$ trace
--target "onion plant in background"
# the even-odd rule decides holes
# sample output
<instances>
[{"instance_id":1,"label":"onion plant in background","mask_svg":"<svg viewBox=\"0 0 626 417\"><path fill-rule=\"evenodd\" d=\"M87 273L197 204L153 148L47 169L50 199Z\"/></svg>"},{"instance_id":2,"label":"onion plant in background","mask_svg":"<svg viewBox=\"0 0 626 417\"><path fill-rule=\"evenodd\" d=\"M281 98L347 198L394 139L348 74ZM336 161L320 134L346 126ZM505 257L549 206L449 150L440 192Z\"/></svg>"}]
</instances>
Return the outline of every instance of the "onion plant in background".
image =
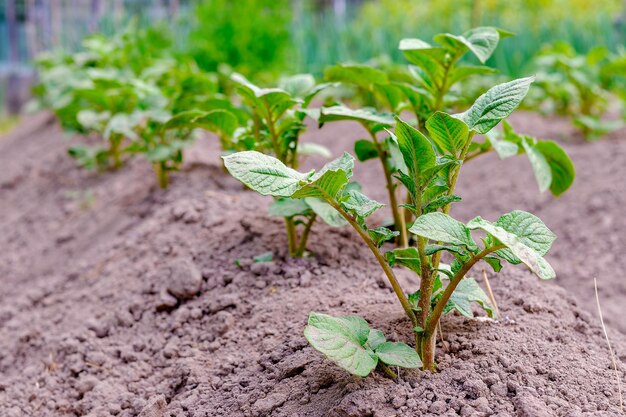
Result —
<instances>
[{"instance_id":1,"label":"onion plant in background","mask_svg":"<svg viewBox=\"0 0 626 417\"><path fill-rule=\"evenodd\" d=\"M533 78L526 78L495 86L483 95L465 112L454 115L437 111L425 123L430 135L426 135L397 117L392 140L397 144L403 163L398 172L398 178L411 197L407 207L417 218L408 231L417 237L415 246L399 248L383 253L381 245L398 234L383 227L371 228L366 219L383 205L348 187L354 165L354 158L347 154L327 164L318 172L300 173L273 157L252 151L232 154L224 158L226 167L233 176L261 194L290 199L318 198L333 208L357 233L372 253L388 279L413 329L415 336L415 354L400 344L379 349L384 338L377 330L370 330L365 320L352 316L335 318L312 312L304 334L310 344L344 369L356 375L368 375L379 363L387 373L387 365L422 368L431 371L435 369L435 335L441 316L452 311L471 317L470 303L477 302L492 316L493 311L486 296L474 280L466 276L476 263L483 259L498 273L504 261L514 264L523 263L542 279L554 278L555 272L543 257L556 237L535 215L521 211L514 211L503 215L493 223L478 216L464 225L449 215L451 206L460 200L454 193L461 167L471 154L475 134L487 134L517 108L528 91ZM393 270L393 266L403 266L415 272L420 278L420 288L408 294L401 288ZM569 162L554 158L547 169L560 174L553 177L558 189L571 182L573 174L569 169ZM508 143L519 141L524 148L530 140L516 135L507 127ZM452 261L448 266L440 261L443 252L448 253ZM482 232L481 241L475 241L474 231ZM384 354L391 353L393 360Z\"/></svg>"}]
</instances>

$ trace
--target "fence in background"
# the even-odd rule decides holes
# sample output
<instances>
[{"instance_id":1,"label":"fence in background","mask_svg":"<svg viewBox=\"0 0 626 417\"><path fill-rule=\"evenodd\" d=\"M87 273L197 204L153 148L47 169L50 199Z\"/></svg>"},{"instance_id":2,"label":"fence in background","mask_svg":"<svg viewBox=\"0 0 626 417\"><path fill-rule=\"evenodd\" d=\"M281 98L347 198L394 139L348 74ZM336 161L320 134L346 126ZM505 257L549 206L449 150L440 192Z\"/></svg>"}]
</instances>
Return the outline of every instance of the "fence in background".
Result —
<instances>
[{"instance_id":1,"label":"fence in background","mask_svg":"<svg viewBox=\"0 0 626 417\"><path fill-rule=\"evenodd\" d=\"M147 24L151 22L173 20L183 11L189 10L193 0L0 0L0 114L4 103L4 111L10 114L18 112L29 95L35 76L31 63L34 58L42 52L57 48L75 50L79 47L84 36L95 31L111 34L125 27L131 19L138 20L140 24Z\"/></svg>"}]
</instances>

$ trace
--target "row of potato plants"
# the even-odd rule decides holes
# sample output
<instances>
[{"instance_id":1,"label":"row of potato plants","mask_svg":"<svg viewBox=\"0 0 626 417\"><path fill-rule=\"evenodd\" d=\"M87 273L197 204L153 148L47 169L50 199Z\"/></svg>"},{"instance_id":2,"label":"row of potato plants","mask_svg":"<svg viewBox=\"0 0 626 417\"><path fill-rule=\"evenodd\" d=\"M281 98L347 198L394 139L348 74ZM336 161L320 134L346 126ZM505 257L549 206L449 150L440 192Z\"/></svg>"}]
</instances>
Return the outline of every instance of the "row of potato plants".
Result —
<instances>
[{"instance_id":1,"label":"row of potato plants","mask_svg":"<svg viewBox=\"0 0 626 417\"><path fill-rule=\"evenodd\" d=\"M626 98L626 52L623 48L614 53L602 46L594 48L584 54L578 54L571 45L561 42L542 48L533 61L537 76L537 87L528 102L528 106L533 107L544 113L551 113L570 117L575 125L582 133L586 140L593 141L624 126L625 111L623 102Z\"/></svg>"},{"instance_id":2,"label":"row of potato plants","mask_svg":"<svg viewBox=\"0 0 626 417\"><path fill-rule=\"evenodd\" d=\"M478 27L460 35L436 34L433 44L417 39L403 39L399 46L410 64L405 71L386 71L366 65L345 64L327 68L323 84L306 74L284 78L276 88L261 88L239 74L206 74L189 64L158 53L166 48L153 48L136 68L128 68L128 56L146 36L140 31L131 31L111 41L97 36L86 40L86 52L42 60L41 101L54 110L64 126L83 132L97 132L105 145L95 149L72 148L69 152L87 167L117 167L133 154L141 154L153 163L161 186L167 186L167 172L181 166L184 147L190 144L198 127L215 133L220 141L226 170L249 188L273 198L269 213L284 218L289 256L302 257L308 253L307 240L318 218L333 227L351 226L380 265L414 330L415 348L404 343L387 341L382 333L357 316L336 317L313 312L303 333L312 346L347 371L365 377L377 366L394 378L393 366L435 370L435 335L441 316L454 311L473 318L471 303L476 302L491 316L495 314L488 298L474 279L465 276L478 261L485 261L498 273L503 263L524 264L542 279L554 278L554 271L544 258L556 236L534 215L521 211L506 213L493 223L478 217L465 224L450 216L452 206L462 200L455 192L461 169L466 163L493 151L503 158L526 154L541 190L559 196L571 186L575 173L569 157L557 143L516 133L505 119L521 104L535 78L528 77L493 86L468 105L459 83L470 77L481 77L494 71L484 65L502 39L512 34L492 27ZM319 145L300 143L300 136L307 127L307 118L321 126L337 121L352 121L361 125L369 138L354 142L354 152L359 162L375 158L381 162L393 223L388 227L367 225L367 218L384 205L367 197L351 179L356 159L347 152L315 172L298 172L300 155L316 153L329 157L331 152ZM420 277L420 289L408 294L400 285L393 270L397 267L409 268ZM345 88L357 93L348 105L339 100ZM233 87L235 95L223 94L225 84ZM483 232L479 245L472 233ZM325 95L324 105L315 97L321 93ZM451 263L441 262L445 252ZM470 65L471 59L479 60L480 65ZM358 102L368 105L355 108Z\"/></svg>"}]
</instances>

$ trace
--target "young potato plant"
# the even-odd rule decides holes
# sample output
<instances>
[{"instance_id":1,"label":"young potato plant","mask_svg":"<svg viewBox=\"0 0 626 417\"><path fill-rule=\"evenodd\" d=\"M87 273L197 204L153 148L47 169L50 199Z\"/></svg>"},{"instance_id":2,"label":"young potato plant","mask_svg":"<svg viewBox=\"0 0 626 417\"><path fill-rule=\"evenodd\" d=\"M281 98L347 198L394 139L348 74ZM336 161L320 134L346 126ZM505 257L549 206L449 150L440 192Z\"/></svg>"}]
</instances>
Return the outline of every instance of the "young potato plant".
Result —
<instances>
[{"instance_id":1,"label":"young potato plant","mask_svg":"<svg viewBox=\"0 0 626 417\"><path fill-rule=\"evenodd\" d=\"M460 35L442 34L436 35L435 40L442 46L434 47L418 39L403 39L399 47L414 65L409 73L394 71L386 72L368 65L354 64L343 64L327 68L325 72L325 80L332 82L339 82L354 86L367 102L379 108L383 108L398 114L405 110L410 110L415 114L418 124L423 128L423 124L433 113L453 104L445 100L452 88L461 81L472 75L494 73L494 70L486 66L474 66L460 63L461 58L470 51L483 65L491 55L502 37L510 36L510 33L491 27L479 27ZM402 213L396 194L396 184L392 176L398 168L391 156L398 153L391 143L377 139L376 132L391 125L392 121L388 116L369 109L353 110L340 105L327 108L323 108L319 120L320 124L336 120L355 120L360 122L369 133L369 138L356 141L354 149L358 159L362 161L377 157L381 160L395 229L400 232L398 245L406 247L409 243L405 224L410 220L410 216Z\"/></svg>"},{"instance_id":2,"label":"young potato plant","mask_svg":"<svg viewBox=\"0 0 626 417\"><path fill-rule=\"evenodd\" d=\"M358 90L372 96L370 102L399 114L407 109L413 111L417 119L417 128L437 143L435 135L440 136L447 132L437 130L438 110L449 111L464 101L464 96L453 90L471 75L484 75L494 73L492 69L483 65L479 66L464 64L462 59L469 53L483 64L493 53L501 39L512 34L493 27L479 27L460 35L440 34L433 37L439 46L433 46L419 39L403 39L400 43L400 48L412 64L410 73L403 76L396 71L387 73L379 69L360 64L343 64L325 69L326 80L354 85ZM399 246L407 247L409 234L405 228L414 217L399 200L396 194L397 182L397 171L402 168L402 162L394 140L378 138L375 133L391 125L390 116L370 108L355 110L342 106L322 107L319 119L320 124L336 120L357 120L368 130L370 138L356 141L354 149L357 158L362 161L372 158L379 158L382 163L395 230L400 231ZM514 135L505 135L501 139L493 135L485 140L472 142L466 162L495 150L501 158L526 153L537 178L540 191L551 190L556 197L569 188L573 175L560 186L551 186L552 177L558 177L558 173L546 172L546 167L553 166L548 160L556 159L574 173L571 160L556 142L527 138L525 147Z\"/></svg>"},{"instance_id":3,"label":"young potato plant","mask_svg":"<svg viewBox=\"0 0 626 417\"><path fill-rule=\"evenodd\" d=\"M300 143L299 138L306 128L304 121L307 115L316 113L309 106L314 97L328 85L326 84L316 84L315 79L310 74L301 74L283 79L279 88L261 88L255 85L239 74L231 75L231 80L251 115L248 125L238 131L231 142L235 150L247 149L274 155L281 163L291 168L298 168L299 155L318 154L328 158L331 152L319 145ZM290 200L276 194L276 198L270 208L270 214L285 218L289 255L295 257L302 257L305 253L309 234L316 219L320 217L332 225L338 226L341 221L334 216L322 202L314 199ZM299 235L297 229L298 225L302 226Z\"/></svg>"},{"instance_id":4,"label":"young potato plant","mask_svg":"<svg viewBox=\"0 0 626 417\"><path fill-rule=\"evenodd\" d=\"M292 199L318 198L333 208L357 233L371 252L386 275L396 296L410 321L415 335L415 356L400 344L390 349L394 358L389 360L376 342L369 341L381 335L372 333L364 320L351 316L334 319L312 312L304 334L311 345L341 367L356 375L367 376L378 364L417 367L431 371L435 370L435 335L442 315L454 311L472 318L470 303L477 302L492 316L493 312L486 296L474 280L466 276L475 264L482 260L500 272L503 260L512 264L523 263L542 279L555 278L555 272L543 257L549 251L555 236L538 217L526 212L514 211L503 215L494 223L478 217L464 224L449 215L451 205L460 200L454 193L460 170L469 155L474 134L487 134L516 108L528 91L532 78L525 78L496 86L483 95L465 112L454 115L438 111L426 121L429 137L397 117L393 141L397 142L404 164L397 175L411 197L407 207L417 218L408 231L417 236L416 246L395 249L385 253L381 251L381 244L399 234L383 227L369 228L367 218L383 205L346 186L352 174L354 160L348 153L327 164L318 172L302 173L290 168L275 158L255 152L240 152L225 157L225 163L231 174L251 188L263 194ZM393 266L403 266L415 272L420 278L420 289L408 295L401 287L393 270ZM442 252L447 252L453 261L447 266L441 262ZM483 234L479 245L475 239L473 231ZM529 140L520 136L522 143Z\"/></svg>"},{"instance_id":5,"label":"young potato plant","mask_svg":"<svg viewBox=\"0 0 626 417\"><path fill-rule=\"evenodd\" d=\"M200 71L193 61L173 58L167 49L168 40L153 29L137 29L131 26L128 30L111 39L98 35L93 35L84 41L84 50L73 55L59 54L40 60L41 82L38 90L42 104L53 109L65 129L82 133L96 133L103 141L95 146L73 146L68 151L80 165L91 169L120 168L124 161L135 155L142 155L153 165L159 185L164 188L168 186L168 173L179 168L183 158L183 148L192 143L194 129L202 128L215 132L224 141L231 136L240 122L241 112L217 93L217 80L213 74Z\"/></svg>"}]
</instances>

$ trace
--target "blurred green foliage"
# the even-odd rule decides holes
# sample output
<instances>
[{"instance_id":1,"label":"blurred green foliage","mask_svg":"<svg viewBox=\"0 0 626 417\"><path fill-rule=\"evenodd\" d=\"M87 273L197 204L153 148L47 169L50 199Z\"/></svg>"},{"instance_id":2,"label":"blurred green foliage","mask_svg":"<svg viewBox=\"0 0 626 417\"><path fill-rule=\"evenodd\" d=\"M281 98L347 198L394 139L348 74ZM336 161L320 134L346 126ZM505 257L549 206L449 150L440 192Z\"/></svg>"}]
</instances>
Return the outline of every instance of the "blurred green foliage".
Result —
<instances>
[{"instance_id":1,"label":"blurred green foliage","mask_svg":"<svg viewBox=\"0 0 626 417\"><path fill-rule=\"evenodd\" d=\"M572 45L577 52L585 52L598 45L613 46L624 42L626 30L620 18L624 6L621 0L608 0L597 2L581 0L378 0L365 2L362 6L349 8L343 18L328 10L316 13L312 7L300 7L295 14L292 32L294 55L299 63L298 70L320 73L325 66L347 61L363 62L372 58L389 53L393 61L402 62L401 54L395 49L400 39L408 37L427 39L439 32L458 33L476 26L489 26L504 27L518 35L496 51L488 64L513 77L527 73L532 56L543 44L564 41Z\"/></svg>"},{"instance_id":2,"label":"blurred green foliage","mask_svg":"<svg viewBox=\"0 0 626 417\"><path fill-rule=\"evenodd\" d=\"M227 64L239 72L248 76L252 75L256 78L261 74L269 74L275 76L286 69L287 52L290 47L291 4L289 0L208 0L199 4L194 11L194 26L189 37L189 49L199 66L204 70L215 71L220 64Z\"/></svg>"}]
</instances>

